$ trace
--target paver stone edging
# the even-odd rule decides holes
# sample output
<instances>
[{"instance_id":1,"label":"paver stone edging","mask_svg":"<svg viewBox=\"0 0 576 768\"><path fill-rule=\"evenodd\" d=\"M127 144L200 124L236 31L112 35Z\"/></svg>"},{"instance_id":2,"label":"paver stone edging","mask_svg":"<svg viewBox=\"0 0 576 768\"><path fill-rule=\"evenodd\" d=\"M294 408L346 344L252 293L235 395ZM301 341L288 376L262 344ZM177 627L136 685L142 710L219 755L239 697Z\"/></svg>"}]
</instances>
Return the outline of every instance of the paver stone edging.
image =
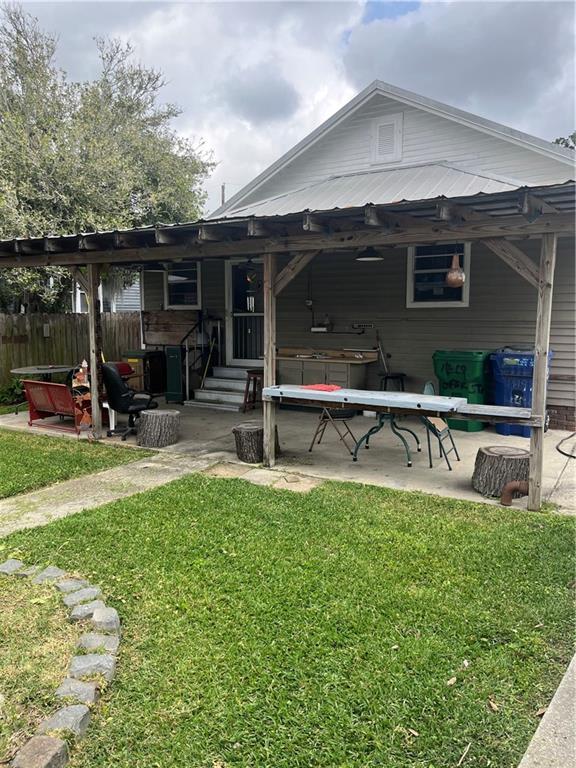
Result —
<instances>
[{"instance_id":1,"label":"paver stone edging","mask_svg":"<svg viewBox=\"0 0 576 768\"><path fill-rule=\"evenodd\" d=\"M64 768L70 760L67 742L58 737L62 735L69 739L79 739L84 737L91 718L90 707L98 701L101 682L109 683L114 679L116 671L116 654L119 648L121 631L120 619L116 609L107 606L101 598L101 590L84 579L77 578L54 566L49 566L43 569L36 565L28 565L17 559L11 558L0 564L0 575L27 578L34 584L55 586L60 592L64 605L70 609L69 618L70 622L91 621L91 631L84 633L78 640L77 647L82 653L72 657L69 666L69 673L55 692L55 697L62 700L62 705L43 721L38 728L37 735L32 736L18 751L10 763L11 768Z\"/></svg>"}]
</instances>

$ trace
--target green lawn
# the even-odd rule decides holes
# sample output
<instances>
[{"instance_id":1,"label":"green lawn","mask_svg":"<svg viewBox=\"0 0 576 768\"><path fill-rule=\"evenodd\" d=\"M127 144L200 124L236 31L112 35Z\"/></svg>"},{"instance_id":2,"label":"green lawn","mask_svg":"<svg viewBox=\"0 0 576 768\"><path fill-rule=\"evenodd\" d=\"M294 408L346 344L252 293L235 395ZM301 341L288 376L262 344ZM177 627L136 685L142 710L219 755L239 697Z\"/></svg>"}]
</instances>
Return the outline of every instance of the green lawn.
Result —
<instances>
[{"instance_id":1,"label":"green lawn","mask_svg":"<svg viewBox=\"0 0 576 768\"><path fill-rule=\"evenodd\" d=\"M0 405L0 415L13 414L17 411L19 412L23 411L27 407L25 402L20 404Z\"/></svg>"},{"instance_id":2,"label":"green lawn","mask_svg":"<svg viewBox=\"0 0 576 768\"><path fill-rule=\"evenodd\" d=\"M7 764L17 750L37 728L41 720L54 710L54 699L53 694L65 675L70 658L74 655L76 642L80 632L78 625L73 625L66 621L66 611L53 587L33 585L29 580L0 575L0 690L2 697L0 712L0 765Z\"/></svg>"},{"instance_id":3,"label":"green lawn","mask_svg":"<svg viewBox=\"0 0 576 768\"><path fill-rule=\"evenodd\" d=\"M0 429L0 499L50 484L131 462L144 458L153 453L77 440Z\"/></svg>"},{"instance_id":4,"label":"green lawn","mask_svg":"<svg viewBox=\"0 0 576 768\"><path fill-rule=\"evenodd\" d=\"M81 572L102 586L120 612L125 630L118 679L105 696L88 738L74 751L73 768L308 768L453 768L468 747L462 767L515 768L538 722L537 711L548 702L571 656L573 631L574 525L571 519L350 484L327 484L306 495L257 487L240 480L214 479L196 475L132 498L58 521L44 528L20 532L0 542L0 556L17 555L29 562L52 563Z\"/></svg>"}]
</instances>

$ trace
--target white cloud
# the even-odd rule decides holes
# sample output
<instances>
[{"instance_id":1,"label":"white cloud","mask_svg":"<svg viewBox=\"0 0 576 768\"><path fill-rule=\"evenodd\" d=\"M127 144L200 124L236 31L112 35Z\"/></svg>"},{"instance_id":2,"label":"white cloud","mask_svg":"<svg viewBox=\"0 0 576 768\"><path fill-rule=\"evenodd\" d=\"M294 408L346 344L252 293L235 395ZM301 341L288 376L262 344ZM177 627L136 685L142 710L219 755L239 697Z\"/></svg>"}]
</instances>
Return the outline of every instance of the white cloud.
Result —
<instances>
[{"instance_id":1,"label":"white cloud","mask_svg":"<svg viewBox=\"0 0 576 768\"><path fill-rule=\"evenodd\" d=\"M574 130L573 5L567 2L426 2L416 9L413 4L371 8L364 23L365 1L340 2L132 3L45 3L25 6L61 38L61 62L73 77L88 77L96 65L92 36L105 34L131 40L144 64L161 69L169 82L164 97L184 108L176 126L183 134L203 140L219 164L208 184L210 210L219 204L220 186L225 181L229 197L345 103L373 79L381 79L549 139ZM404 15L382 18L403 9Z\"/></svg>"},{"instance_id":2,"label":"white cloud","mask_svg":"<svg viewBox=\"0 0 576 768\"><path fill-rule=\"evenodd\" d=\"M220 185L225 182L229 196L346 102L355 93L344 74L340 47L344 30L359 23L363 8L362 3L239 3L172 5L158 8L135 25L124 29L122 36L132 41L140 58L166 72L169 80L167 97L186 107L178 126L186 135L202 137L213 150L218 166L207 186L210 195L209 210L219 204Z\"/></svg>"},{"instance_id":3,"label":"white cloud","mask_svg":"<svg viewBox=\"0 0 576 768\"><path fill-rule=\"evenodd\" d=\"M346 73L359 87L377 78L468 110L511 126L550 139L574 129L574 5L567 2L461 2L425 3L416 11L394 20L383 19L353 29L345 55Z\"/></svg>"}]
</instances>

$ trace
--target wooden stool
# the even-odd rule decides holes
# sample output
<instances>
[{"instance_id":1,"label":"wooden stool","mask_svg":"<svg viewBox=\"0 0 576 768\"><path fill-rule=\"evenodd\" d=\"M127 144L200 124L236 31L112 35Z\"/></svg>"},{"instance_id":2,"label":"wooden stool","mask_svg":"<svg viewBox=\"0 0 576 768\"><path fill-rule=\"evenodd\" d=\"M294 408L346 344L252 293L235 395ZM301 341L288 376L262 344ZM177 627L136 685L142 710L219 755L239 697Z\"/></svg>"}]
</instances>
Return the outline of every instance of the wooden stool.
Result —
<instances>
[{"instance_id":1,"label":"wooden stool","mask_svg":"<svg viewBox=\"0 0 576 768\"><path fill-rule=\"evenodd\" d=\"M243 411L254 409L257 405L262 403L262 394L264 370L261 368L253 368L246 371L247 376L244 394Z\"/></svg>"}]
</instances>

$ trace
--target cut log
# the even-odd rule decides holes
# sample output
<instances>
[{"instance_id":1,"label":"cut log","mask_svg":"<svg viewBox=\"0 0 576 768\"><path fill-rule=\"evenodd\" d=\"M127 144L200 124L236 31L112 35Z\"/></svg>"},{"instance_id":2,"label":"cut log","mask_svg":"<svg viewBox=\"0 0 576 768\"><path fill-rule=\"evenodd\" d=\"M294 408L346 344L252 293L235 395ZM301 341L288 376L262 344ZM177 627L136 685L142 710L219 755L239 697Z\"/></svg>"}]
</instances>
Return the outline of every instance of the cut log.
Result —
<instances>
[{"instance_id":1,"label":"cut log","mask_svg":"<svg viewBox=\"0 0 576 768\"><path fill-rule=\"evenodd\" d=\"M146 410L141 412L138 422L138 445L151 448L160 448L168 446L178 442L180 429L180 413L175 410Z\"/></svg>"},{"instance_id":2,"label":"cut log","mask_svg":"<svg viewBox=\"0 0 576 768\"><path fill-rule=\"evenodd\" d=\"M484 496L489 497L500 497L503 488L509 481L528 481L529 473L529 462L530 454L528 450L509 446L492 446L480 448L477 453L472 480L472 487ZM516 493L513 497L518 498L524 494Z\"/></svg>"},{"instance_id":3,"label":"cut log","mask_svg":"<svg viewBox=\"0 0 576 768\"><path fill-rule=\"evenodd\" d=\"M258 464L263 462L263 446L264 430L262 422L254 421L248 421L240 424L232 429L235 439L237 456L242 462L253 464ZM279 445L278 430L276 426L275 434L276 452L279 455Z\"/></svg>"}]
</instances>

